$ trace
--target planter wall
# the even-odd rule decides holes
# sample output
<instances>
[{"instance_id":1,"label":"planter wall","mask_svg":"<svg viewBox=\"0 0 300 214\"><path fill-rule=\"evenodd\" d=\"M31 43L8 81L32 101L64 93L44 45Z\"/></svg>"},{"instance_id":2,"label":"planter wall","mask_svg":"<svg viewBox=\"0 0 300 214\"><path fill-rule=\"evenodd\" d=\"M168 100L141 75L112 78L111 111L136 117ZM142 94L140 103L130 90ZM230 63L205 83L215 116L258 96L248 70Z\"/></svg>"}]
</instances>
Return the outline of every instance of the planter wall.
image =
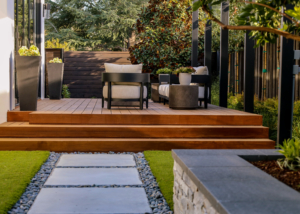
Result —
<instances>
[{"instance_id":1,"label":"planter wall","mask_svg":"<svg viewBox=\"0 0 300 214\"><path fill-rule=\"evenodd\" d=\"M61 99L62 87L63 78L64 70L64 64L62 63L47 63L48 79L48 87L49 95L50 99Z\"/></svg>"},{"instance_id":2,"label":"planter wall","mask_svg":"<svg viewBox=\"0 0 300 214\"><path fill-rule=\"evenodd\" d=\"M19 97L20 109L22 111L36 111L37 109L38 88L39 84L39 75L41 63L41 56L16 56L16 62L17 84Z\"/></svg>"}]
</instances>

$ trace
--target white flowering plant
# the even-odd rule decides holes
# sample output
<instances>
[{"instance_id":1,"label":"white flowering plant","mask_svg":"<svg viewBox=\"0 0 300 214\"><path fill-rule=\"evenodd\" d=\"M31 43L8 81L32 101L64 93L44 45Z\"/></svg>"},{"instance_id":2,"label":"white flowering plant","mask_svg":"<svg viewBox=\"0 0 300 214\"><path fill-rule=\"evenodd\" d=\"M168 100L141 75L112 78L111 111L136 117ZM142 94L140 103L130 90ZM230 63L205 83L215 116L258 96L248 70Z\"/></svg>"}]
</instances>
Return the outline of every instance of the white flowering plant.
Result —
<instances>
[{"instance_id":1,"label":"white flowering plant","mask_svg":"<svg viewBox=\"0 0 300 214\"><path fill-rule=\"evenodd\" d=\"M57 58L53 58L55 59L49 61L49 63L62 63L62 59L55 57Z\"/></svg>"},{"instance_id":2,"label":"white flowering plant","mask_svg":"<svg viewBox=\"0 0 300 214\"><path fill-rule=\"evenodd\" d=\"M40 54L39 50L36 46L32 45L31 45L29 49L25 46L22 46L19 50L19 52L18 50L20 56L40 56Z\"/></svg>"}]
</instances>

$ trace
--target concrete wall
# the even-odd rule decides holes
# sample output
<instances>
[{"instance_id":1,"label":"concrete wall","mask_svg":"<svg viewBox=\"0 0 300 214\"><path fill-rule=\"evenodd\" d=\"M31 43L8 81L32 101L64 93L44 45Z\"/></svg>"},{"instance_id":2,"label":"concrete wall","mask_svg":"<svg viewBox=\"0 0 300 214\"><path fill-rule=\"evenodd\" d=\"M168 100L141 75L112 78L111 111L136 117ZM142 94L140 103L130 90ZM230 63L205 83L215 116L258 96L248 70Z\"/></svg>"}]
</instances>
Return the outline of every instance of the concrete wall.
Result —
<instances>
[{"instance_id":1,"label":"concrete wall","mask_svg":"<svg viewBox=\"0 0 300 214\"><path fill-rule=\"evenodd\" d=\"M1 31L0 38L0 48L1 46L0 55L0 123L5 122L7 118L6 114L8 110L12 109L14 106L14 75L13 77L14 71L14 27L14 0L0 0L0 27Z\"/></svg>"}]
</instances>

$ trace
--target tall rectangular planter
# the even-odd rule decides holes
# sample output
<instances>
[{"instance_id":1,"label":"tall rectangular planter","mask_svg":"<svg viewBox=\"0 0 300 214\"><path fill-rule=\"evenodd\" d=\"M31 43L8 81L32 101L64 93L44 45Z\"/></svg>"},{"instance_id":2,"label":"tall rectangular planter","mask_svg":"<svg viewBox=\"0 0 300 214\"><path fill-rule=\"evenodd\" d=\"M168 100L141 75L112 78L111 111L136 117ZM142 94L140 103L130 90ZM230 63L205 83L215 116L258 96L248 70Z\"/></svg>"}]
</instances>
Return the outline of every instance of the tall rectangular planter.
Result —
<instances>
[{"instance_id":1,"label":"tall rectangular planter","mask_svg":"<svg viewBox=\"0 0 300 214\"><path fill-rule=\"evenodd\" d=\"M19 97L20 109L22 111L36 111L37 109L38 88L39 84L39 77L41 62L41 56L16 56L16 62L17 84Z\"/></svg>"},{"instance_id":2,"label":"tall rectangular planter","mask_svg":"<svg viewBox=\"0 0 300 214\"><path fill-rule=\"evenodd\" d=\"M47 63L48 79L48 85L49 95L50 99L61 99L62 89L62 85L64 69L64 63Z\"/></svg>"}]
</instances>

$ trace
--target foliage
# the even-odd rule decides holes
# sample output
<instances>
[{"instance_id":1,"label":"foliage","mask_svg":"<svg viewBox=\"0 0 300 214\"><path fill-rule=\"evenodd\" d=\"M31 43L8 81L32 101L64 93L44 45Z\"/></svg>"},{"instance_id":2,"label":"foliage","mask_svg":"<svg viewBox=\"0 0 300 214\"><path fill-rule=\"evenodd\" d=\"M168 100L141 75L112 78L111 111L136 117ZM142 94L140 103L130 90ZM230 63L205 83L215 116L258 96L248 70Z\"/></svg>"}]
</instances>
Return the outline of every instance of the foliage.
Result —
<instances>
[{"instance_id":1,"label":"foliage","mask_svg":"<svg viewBox=\"0 0 300 214\"><path fill-rule=\"evenodd\" d=\"M300 41L300 36L296 35L300 31L300 27L297 20L300 12L298 6L291 10L285 13L281 13L280 10L282 6L284 7L289 4L297 5L299 6L300 4L298 0L258 0L257 2L250 0L245 3L243 1L233 0L229 0L230 4L240 3L241 4L238 10L237 25L231 24L227 25L221 22L219 18L215 16L216 12L214 6L218 5L223 1L219 0L197 0L193 5L194 10L200 8L205 11L209 18L220 26L224 29L229 29L242 31L249 30L251 31L250 34L257 42L257 46L266 44L270 42L272 43L276 42L278 35L284 36L284 37ZM289 22L285 21L282 30L281 27L281 19L283 15L290 20Z\"/></svg>"},{"instance_id":2,"label":"foliage","mask_svg":"<svg viewBox=\"0 0 300 214\"><path fill-rule=\"evenodd\" d=\"M243 94L238 94L235 96L234 96L231 94L229 94L228 97L228 108L234 109L237 110L243 110L244 106L243 99Z\"/></svg>"},{"instance_id":3,"label":"foliage","mask_svg":"<svg viewBox=\"0 0 300 214\"><path fill-rule=\"evenodd\" d=\"M155 177L160 189L170 208L173 210L173 188L174 180L173 169L173 165L174 161L172 157L171 151L145 151L144 153L145 157L148 162L152 172Z\"/></svg>"},{"instance_id":4,"label":"foliage","mask_svg":"<svg viewBox=\"0 0 300 214\"><path fill-rule=\"evenodd\" d=\"M218 106L219 106L219 78L217 77L213 82L212 80L211 89L211 104Z\"/></svg>"},{"instance_id":5,"label":"foliage","mask_svg":"<svg viewBox=\"0 0 300 214\"><path fill-rule=\"evenodd\" d=\"M157 74L172 74L173 71L171 69L167 68L160 68L162 69L158 69L156 73Z\"/></svg>"},{"instance_id":6,"label":"foliage","mask_svg":"<svg viewBox=\"0 0 300 214\"><path fill-rule=\"evenodd\" d=\"M297 137L296 139L289 139L284 141L282 145L278 145L281 150L277 151L285 156L285 158L283 159L279 159L277 162L281 169L286 168L287 168L291 170L296 170L300 168L300 141Z\"/></svg>"},{"instance_id":7,"label":"foliage","mask_svg":"<svg viewBox=\"0 0 300 214\"><path fill-rule=\"evenodd\" d=\"M49 155L49 152L43 151L0 151L0 214L6 214L14 205L18 201L33 177L39 170L41 166L47 159Z\"/></svg>"},{"instance_id":8,"label":"foliage","mask_svg":"<svg viewBox=\"0 0 300 214\"><path fill-rule=\"evenodd\" d=\"M22 46L19 50L18 52L20 56L40 56L40 54L39 50L36 46L32 45L31 45L29 49L25 46Z\"/></svg>"},{"instance_id":9,"label":"foliage","mask_svg":"<svg viewBox=\"0 0 300 214\"><path fill-rule=\"evenodd\" d=\"M53 58L55 59L49 61L49 63L62 63L62 59L55 57L57 58Z\"/></svg>"},{"instance_id":10,"label":"foliage","mask_svg":"<svg viewBox=\"0 0 300 214\"><path fill-rule=\"evenodd\" d=\"M142 10L135 26L138 32L137 36L141 42L129 48L130 54L130 59L132 64L143 63L143 71L155 73L159 68L169 68L173 70L180 67L190 65L191 63L192 19L192 11L187 8L192 5L190 0L172 0L166 1L154 0L150 0L148 6ZM199 56L203 51L203 47L204 39L201 35L199 38ZM202 22L200 22L199 34L202 35L201 30L204 27Z\"/></svg>"},{"instance_id":11,"label":"foliage","mask_svg":"<svg viewBox=\"0 0 300 214\"><path fill-rule=\"evenodd\" d=\"M61 48L65 50L63 51L73 51L76 49L73 47L71 47L71 45L65 41L66 42L60 43L60 41L57 37L57 39L52 38L51 40L47 40L45 46L45 48Z\"/></svg>"},{"instance_id":12,"label":"foliage","mask_svg":"<svg viewBox=\"0 0 300 214\"><path fill-rule=\"evenodd\" d=\"M76 0L58 0L54 1L48 0L47 2L51 4L51 18L45 23L46 31L46 41L55 38L63 42L66 42L77 49L87 48L98 49L110 49L114 47L123 47L134 30L132 26L134 25L143 5L148 1L146 0L104 0L98 1Z\"/></svg>"},{"instance_id":13,"label":"foliage","mask_svg":"<svg viewBox=\"0 0 300 214\"><path fill-rule=\"evenodd\" d=\"M174 74L185 73L191 73L195 72L195 69L192 67L181 67L177 69L174 71Z\"/></svg>"},{"instance_id":14,"label":"foliage","mask_svg":"<svg viewBox=\"0 0 300 214\"><path fill-rule=\"evenodd\" d=\"M63 98L70 98L71 96L71 94L69 90L67 85L63 85L62 90L62 94Z\"/></svg>"}]
</instances>

